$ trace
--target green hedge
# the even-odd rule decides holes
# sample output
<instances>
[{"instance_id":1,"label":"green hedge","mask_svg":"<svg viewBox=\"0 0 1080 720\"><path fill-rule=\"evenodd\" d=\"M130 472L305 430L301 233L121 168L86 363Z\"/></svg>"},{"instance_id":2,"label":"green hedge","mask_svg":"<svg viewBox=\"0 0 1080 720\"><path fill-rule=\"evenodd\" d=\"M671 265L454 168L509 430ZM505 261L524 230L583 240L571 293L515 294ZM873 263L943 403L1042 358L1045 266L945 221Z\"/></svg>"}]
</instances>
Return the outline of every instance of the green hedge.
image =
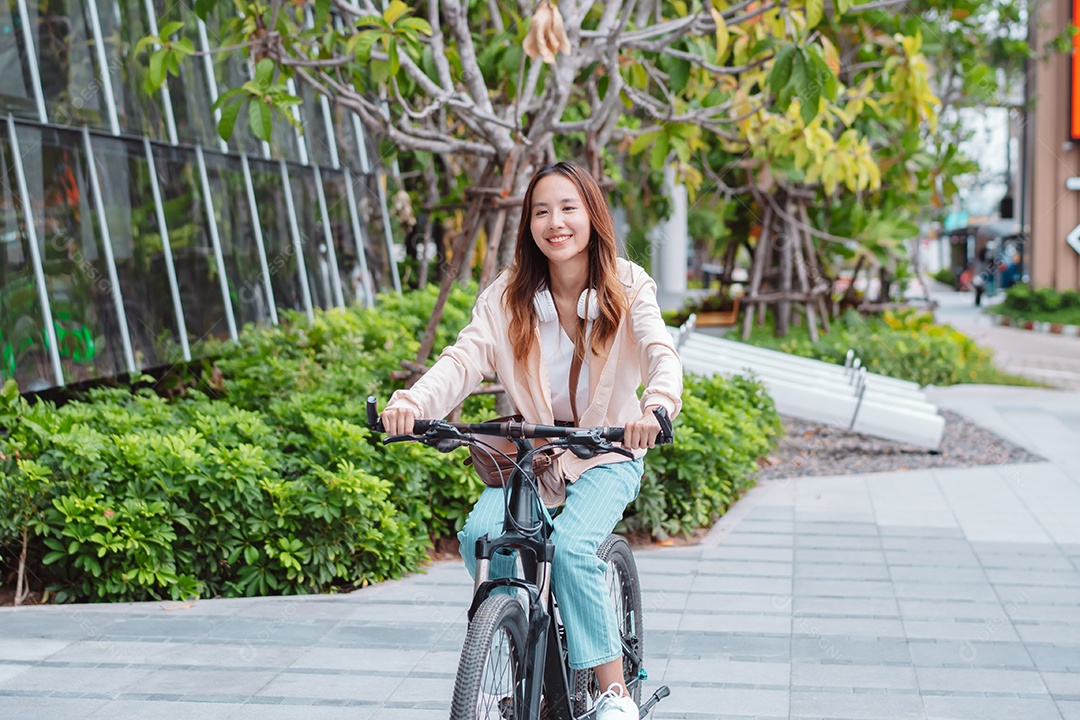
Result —
<instances>
[{"instance_id":1,"label":"green hedge","mask_svg":"<svg viewBox=\"0 0 1080 720\"><path fill-rule=\"evenodd\" d=\"M1016 320L1026 320L1067 325L1080 325L1080 292L1073 290L1058 292L1052 288L1046 287L1033 290L1028 284L1020 283L1008 288L1002 302L987 309L989 313L1001 314Z\"/></svg>"},{"instance_id":2,"label":"green hedge","mask_svg":"<svg viewBox=\"0 0 1080 720\"><path fill-rule=\"evenodd\" d=\"M415 443L384 447L366 430L366 396L374 393L383 403L395 387L387 378L403 359L412 359L435 300L435 289L380 298L379 308L318 312L312 325L304 315L286 313L279 328L246 329L239 342L202 347L212 358L201 372L188 372L156 386L175 399L167 400L151 389L149 377L133 387L95 389L62 405L21 399L13 382L5 385L0 406L0 563L13 567L24 528L29 529L29 567L62 599L123 601L141 599L307 593L349 589L417 570L426 562L432 539L457 531L483 487L476 475L461 463L468 453L461 448L448 457ZM774 407L759 383L745 378L702 380L688 377L685 412L676 419L677 445L650 453L641 498L627 511L626 526L654 533L689 532L716 519L751 483L757 457L766 453L780 428ZM450 343L469 318L473 294L459 288L451 296L435 346ZM469 398L464 418L478 420L494 414L492 395Z\"/></svg>"},{"instance_id":3,"label":"green hedge","mask_svg":"<svg viewBox=\"0 0 1080 720\"><path fill-rule=\"evenodd\" d=\"M1012 384L1031 385L1036 383L999 371L993 363L993 353L951 326L937 324L929 313L911 309L864 317L852 309L833 321L830 332L820 334L818 343L811 342L805 325L792 328L787 338L775 338L771 324L753 327L749 343L801 356L839 364L844 364L848 349L853 349L868 371L918 383L922 385L951 385L963 383Z\"/></svg>"}]
</instances>

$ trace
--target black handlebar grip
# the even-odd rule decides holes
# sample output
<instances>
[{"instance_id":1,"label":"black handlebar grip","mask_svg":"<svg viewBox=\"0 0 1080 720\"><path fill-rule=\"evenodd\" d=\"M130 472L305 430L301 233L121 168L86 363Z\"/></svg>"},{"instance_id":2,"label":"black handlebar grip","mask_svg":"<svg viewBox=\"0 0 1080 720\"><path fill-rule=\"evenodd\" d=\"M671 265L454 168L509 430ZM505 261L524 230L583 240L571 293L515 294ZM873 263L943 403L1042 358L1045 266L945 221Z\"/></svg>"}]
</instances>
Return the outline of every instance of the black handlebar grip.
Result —
<instances>
[{"instance_id":1,"label":"black handlebar grip","mask_svg":"<svg viewBox=\"0 0 1080 720\"><path fill-rule=\"evenodd\" d=\"M661 431L657 439L657 444L662 445L673 444L673 426L669 415L665 408L661 407L656 407L653 411L661 427Z\"/></svg>"},{"instance_id":2,"label":"black handlebar grip","mask_svg":"<svg viewBox=\"0 0 1080 720\"><path fill-rule=\"evenodd\" d=\"M373 432L386 432L380 419L377 407L377 399L373 396L368 396L366 407L368 428Z\"/></svg>"}]
</instances>

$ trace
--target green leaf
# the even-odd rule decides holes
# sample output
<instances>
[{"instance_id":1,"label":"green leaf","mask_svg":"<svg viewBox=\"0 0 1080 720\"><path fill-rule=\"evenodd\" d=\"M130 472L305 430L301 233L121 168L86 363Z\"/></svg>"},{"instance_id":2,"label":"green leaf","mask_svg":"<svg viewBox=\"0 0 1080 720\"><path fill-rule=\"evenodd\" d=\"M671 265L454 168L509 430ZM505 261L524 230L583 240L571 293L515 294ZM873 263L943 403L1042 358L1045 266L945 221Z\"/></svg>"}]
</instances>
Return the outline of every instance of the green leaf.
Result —
<instances>
[{"instance_id":1,"label":"green leaf","mask_svg":"<svg viewBox=\"0 0 1080 720\"><path fill-rule=\"evenodd\" d=\"M691 66L688 61L679 59L675 61L669 74L669 81L670 89L676 93L681 93L685 89L688 82Z\"/></svg>"},{"instance_id":2,"label":"green leaf","mask_svg":"<svg viewBox=\"0 0 1080 720\"><path fill-rule=\"evenodd\" d=\"M651 131L638 136L634 139L630 147L629 153L632 157L642 152L647 147L661 134L660 131Z\"/></svg>"},{"instance_id":3,"label":"green leaf","mask_svg":"<svg viewBox=\"0 0 1080 720\"><path fill-rule=\"evenodd\" d=\"M807 29L811 29L815 27L821 22L823 14L823 0L806 0L806 7Z\"/></svg>"},{"instance_id":4,"label":"green leaf","mask_svg":"<svg viewBox=\"0 0 1080 720\"><path fill-rule=\"evenodd\" d=\"M777 50L772 68L769 73L768 80L770 90L779 97L781 91L789 84L796 52L796 48L792 45L786 45ZM780 109L786 108L786 103L780 103Z\"/></svg>"},{"instance_id":5,"label":"green leaf","mask_svg":"<svg viewBox=\"0 0 1080 720\"><path fill-rule=\"evenodd\" d=\"M414 30L428 36L433 35L433 31L428 21L421 18L412 17L408 17L399 21L396 25L397 28L405 28Z\"/></svg>"},{"instance_id":6,"label":"green leaf","mask_svg":"<svg viewBox=\"0 0 1080 720\"><path fill-rule=\"evenodd\" d=\"M257 64L254 79L257 86L264 90L270 86L272 79L275 65L272 59L265 58Z\"/></svg>"},{"instance_id":7,"label":"green leaf","mask_svg":"<svg viewBox=\"0 0 1080 720\"><path fill-rule=\"evenodd\" d=\"M212 105L212 109L217 109L223 106L237 96L247 94L247 91L243 88L232 88L219 95L217 99ZM151 376L145 375L138 381L145 382L153 382L156 380Z\"/></svg>"},{"instance_id":8,"label":"green leaf","mask_svg":"<svg viewBox=\"0 0 1080 720\"><path fill-rule=\"evenodd\" d=\"M218 0L195 0L194 9L199 18L205 21L207 17L217 4Z\"/></svg>"},{"instance_id":9,"label":"green leaf","mask_svg":"<svg viewBox=\"0 0 1080 720\"><path fill-rule=\"evenodd\" d=\"M179 55L189 56L194 55L195 49L192 41L188 38L182 38L173 43L173 50Z\"/></svg>"},{"instance_id":10,"label":"green leaf","mask_svg":"<svg viewBox=\"0 0 1080 720\"><path fill-rule=\"evenodd\" d=\"M314 26L317 28L323 27L329 18L331 6L331 0L315 0L315 11Z\"/></svg>"},{"instance_id":11,"label":"green leaf","mask_svg":"<svg viewBox=\"0 0 1080 720\"><path fill-rule=\"evenodd\" d=\"M269 142L272 132L272 111L270 106L264 101L260 99L253 99L249 105L249 120L250 126L255 136L259 139L265 141Z\"/></svg>"},{"instance_id":12,"label":"green leaf","mask_svg":"<svg viewBox=\"0 0 1080 720\"><path fill-rule=\"evenodd\" d=\"M650 165L653 170L662 170L666 161L670 145L669 137L665 134L659 134L656 142L653 146L650 155Z\"/></svg>"},{"instance_id":13,"label":"green leaf","mask_svg":"<svg viewBox=\"0 0 1080 720\"><path fill-rule=\"evenodd\" d=\"M366 30L355 35L350 41L354 43L355 56L360 61L365 62L369 60L374 44L379 38L383 36L383 32L376 30Z\"/></svg>"},{"instance_id":14,"label":"green leaf","mask_svg":"<svg viewBox=\"0 0 1080 720\"><path fill-rule=\"evenodd\" d=\"M163 48L157 50L151 55L146 83L149 92L160 88L165 79L166 72L165 61L169 51Z\"/></svg>"},{"instance_id":15,"label":"green leaf","mask_svg":"<svg viewBox=\"0 0 1080 720\"><path fill-rule=\"evenodd\" d=\"M388 63L384 61L372 60L370 63L371 80L377 84L382 84L388 82L390 76Z\"/></svg>"},{"instance_id":16,"label":"green leaf","mask_svg":"<svg viewBox=\"0 0 1080 720\"><path fill-rule=\"evenodd\" d=\"M400 0L394 0L390 5L383 13L383 19L388 26L393 26L397 20L409 11L408 5Z\"/></svg>"},{"instance_id":17,"label":"green leaf","mask_svg":"<svg viewBox=\"0 0 1080 720\"><path fill-rule=\"evenodd\" d=\"M400 68L400 62L398 52L398 44L396 40L392 39L388 40L389 73L392 78L397 75Z\"/></svg>"},{"instance_id":18,"label":"green leaf","mask_svg":"<svg viewBox=\"0 0 1080 720\"><path fill-rule=\"evenodd\" d=\"M227 141L231 138L238 115L243 105L243 102L233 102L225 105L221 110L218 126L218 131L221 138ZM257 99L252 101L254 103L262 102Z\"/></svg>"},{"instance_id":19,"label":"green leaf","mask_svg":"<svg viewBox=\"0 0 1080 720\"><path fill-rule=\"evenodd\" d=\"M160 28L159 37L163 39L167 39L183 28L184 24L180 21L173 21L166 24Z\"/></svg>"}]
</instances>

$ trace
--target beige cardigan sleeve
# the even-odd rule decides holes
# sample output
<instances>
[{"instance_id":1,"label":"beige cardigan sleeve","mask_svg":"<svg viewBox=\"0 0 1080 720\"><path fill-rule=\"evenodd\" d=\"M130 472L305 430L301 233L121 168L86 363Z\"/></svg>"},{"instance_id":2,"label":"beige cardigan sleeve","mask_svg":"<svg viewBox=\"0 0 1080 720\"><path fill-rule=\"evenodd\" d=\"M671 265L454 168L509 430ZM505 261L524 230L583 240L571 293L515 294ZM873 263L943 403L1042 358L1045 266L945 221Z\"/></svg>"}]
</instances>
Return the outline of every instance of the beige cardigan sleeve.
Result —
<instances>
[{"instance_id":1,"label":"beige cardigan sleeve","mask_svg":"<svg viewBox=\"0 0 1080 720\"><path fill-rule=\"evenodd\" d=\"M682 407L683 375L682 365L670 334L665 325L658 305L655 281L641 270L644 278L632 299L630 310L632 329L636 342L641 373L641 381L645 388L641 398L642 411L651 406L658 405L664 407L673 419Z\"/></svg>"}]
</instances>

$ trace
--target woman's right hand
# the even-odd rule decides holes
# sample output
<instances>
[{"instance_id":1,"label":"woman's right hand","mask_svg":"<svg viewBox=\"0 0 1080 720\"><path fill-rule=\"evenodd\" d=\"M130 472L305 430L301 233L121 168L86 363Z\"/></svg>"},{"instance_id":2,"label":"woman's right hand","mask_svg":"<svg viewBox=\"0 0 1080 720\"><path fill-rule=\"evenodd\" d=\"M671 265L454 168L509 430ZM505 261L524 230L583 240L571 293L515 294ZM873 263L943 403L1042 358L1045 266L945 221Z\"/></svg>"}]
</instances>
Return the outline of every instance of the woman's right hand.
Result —
<instances>
[{"instance_id":1,"label":"woman's right hand","mask_svg":"<svg viewBox=\"0 0 1080 720\"><path fill-rule=\"evenodd\" d=\"M388 435L403 435L412 433L416 415L410 408L404 407L396 407L394 408L385 408L381 416L381 420L385 430Z\"/></svg>"}]
</instances>

